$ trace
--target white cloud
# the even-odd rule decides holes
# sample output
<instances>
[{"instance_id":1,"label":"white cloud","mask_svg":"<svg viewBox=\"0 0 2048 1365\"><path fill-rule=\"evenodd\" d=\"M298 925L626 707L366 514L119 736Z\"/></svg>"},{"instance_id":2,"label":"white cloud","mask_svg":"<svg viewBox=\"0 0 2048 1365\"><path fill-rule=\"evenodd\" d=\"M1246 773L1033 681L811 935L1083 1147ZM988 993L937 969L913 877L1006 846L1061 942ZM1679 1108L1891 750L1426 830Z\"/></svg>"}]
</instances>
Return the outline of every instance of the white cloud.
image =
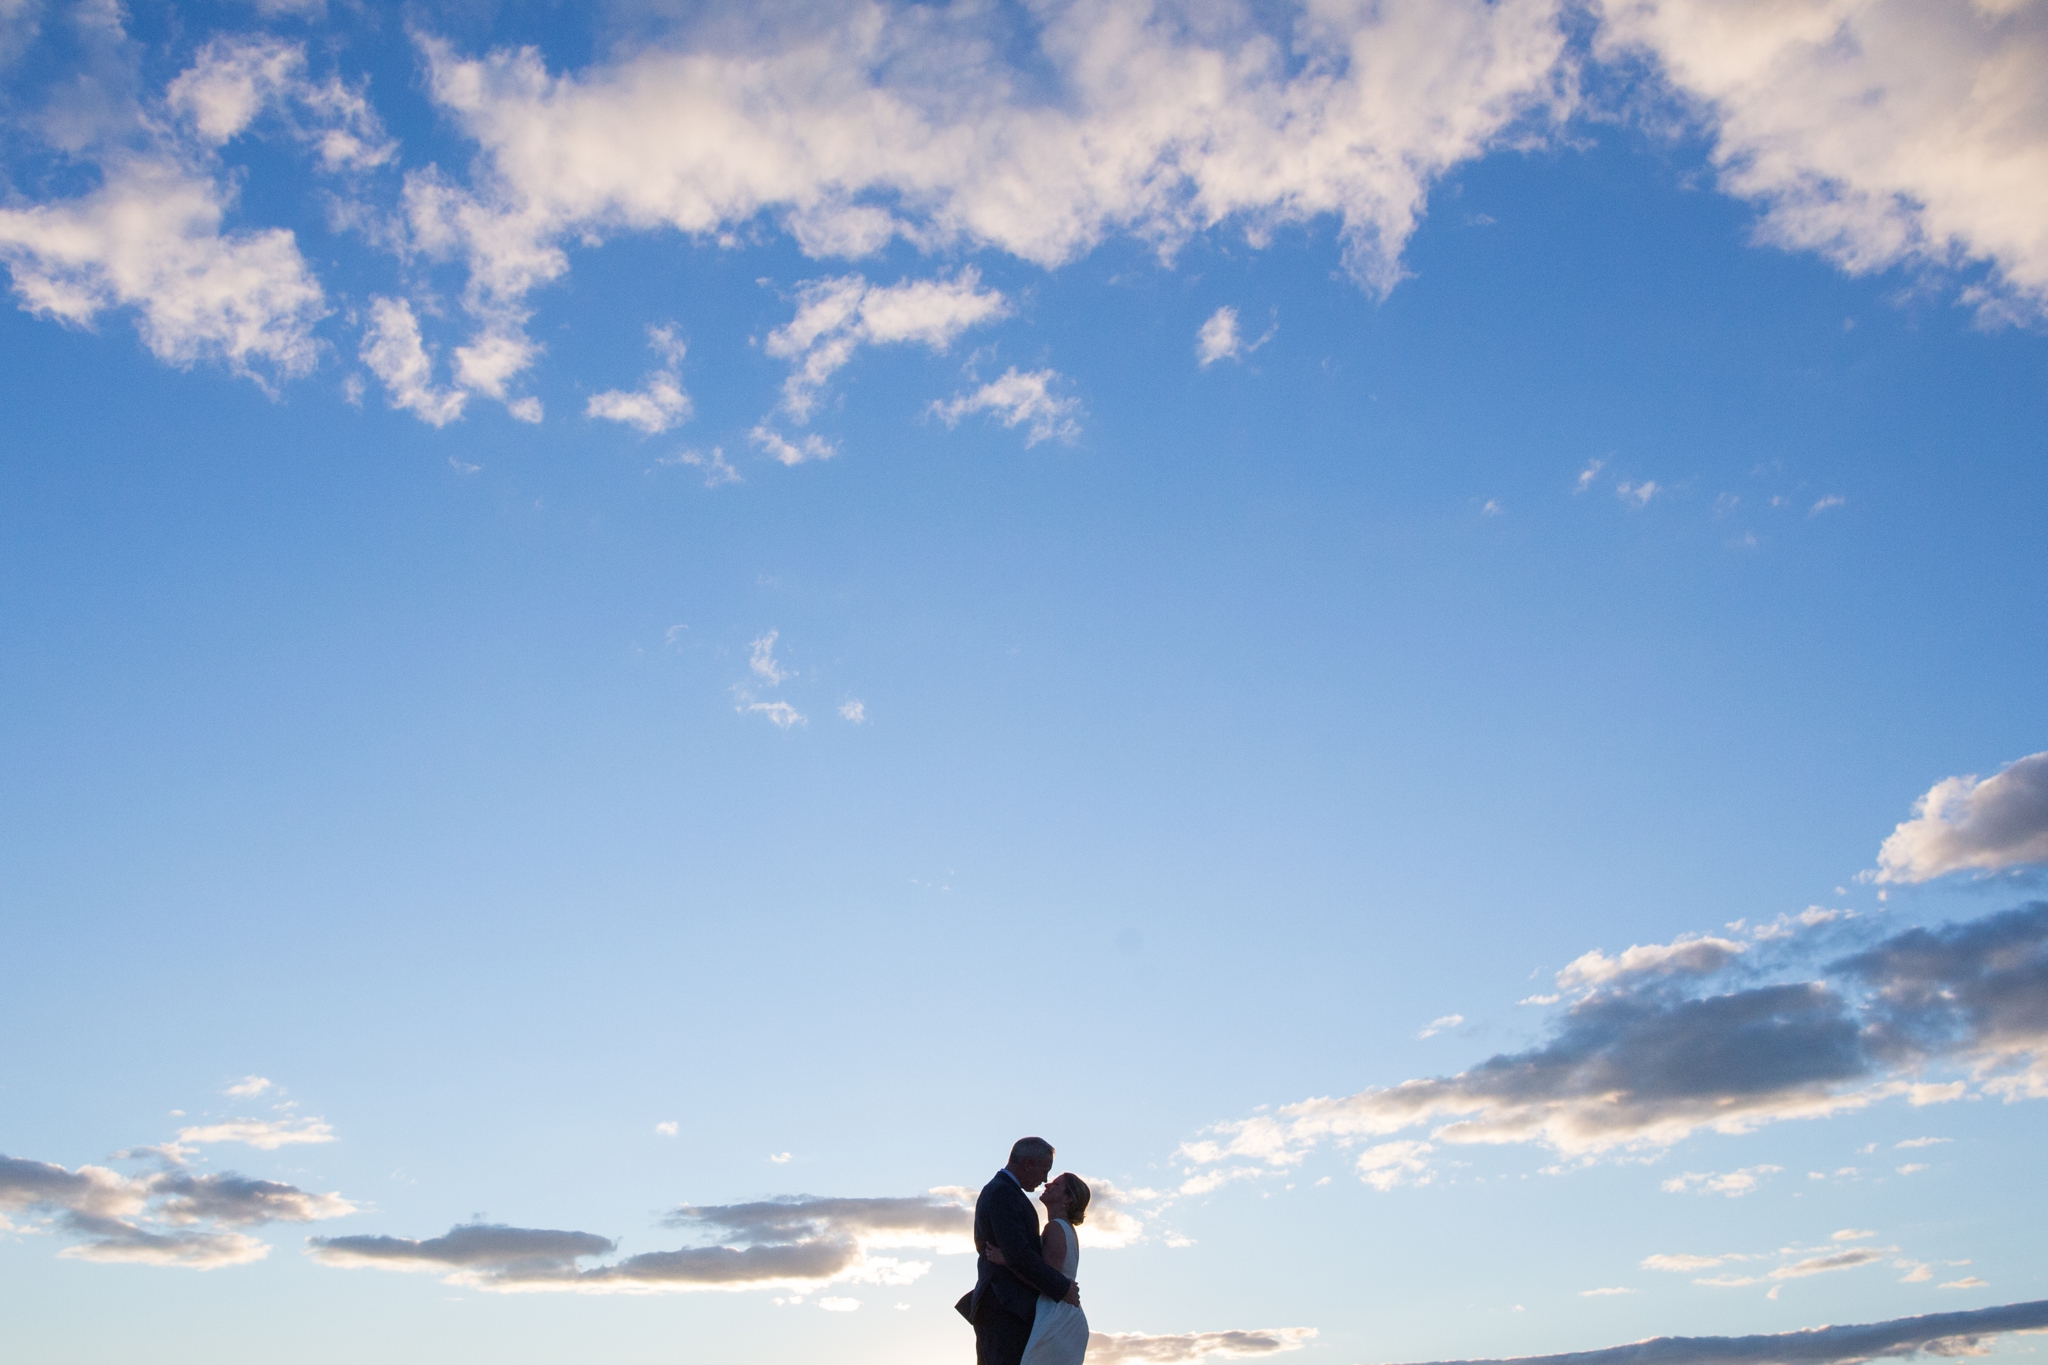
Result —
<instances>
[{"instance_id":1,"label":"white cloud","mask_svg":"<svg viewBox=\"0 0 2048 1365\"><path fill-rule=\"evenodd\" d=\"M663 1121L655 1124L655 1131L662 1136L675 1137L679 1131L679 1124L674 1121Z\"/></svg>"},{"instance_id":2,"label":"white cloud","mask_svg":"<svg viewBox=\"0 0 2048 1365\"><path fill-rule=\"evenodd\" d=\"M1297 1327L1152 1335L1141 1333L1091 1333L1086 1356L1097 1365L1179 1365L1211 1358L1249 1358L1299 1350L1318 1334L1316 1329Z\"/></svg>"},{"instance_id":3,"label":"white cloud","mask_svg":"<svg viewBox=\"0 0 2048 1365\"><path fill-rule=\"evenodd\" d=\"M1604 468L1605 462L1600 459L1592 459L1585 468L1578 476L1573 490L1574 494L1584 493L1590 487L1600 471Z\"/></svg>"},{"instance_id":4,"label":"white cloud","mask_svg":"<svg viewBox=\"0 0 2048 1365\"><path fill-rule=\"evenodd\" d=\"M1623 482L1617 485L1617 496L1622 500L1630 503L1639 508L1646 506L1659 493L1665 491L1663 487L1653 480L1646 480L1640 483Z\"/></svg>"},{"instance_id":5,"label":"white cloud","mask_svg":"<svg viewBox=\"0 0 2048 1365\"><path fill-rule=\"evenodd\" d=\"M860 1300L843 1297L822 1297L817 1302L817 1306L825 1311L842 1312L849 1312L858 1310L863 1304Z\"/></svg>"},{"instance_id":6,"label":"white cloud","mask_svg":"<svg viewBox=\"0 0 2048 1365\"><path fill-rule=\"evenodd\" d=\"M221 165L220 148L274 114L272 126L314 154L321 170L351 172L382 165L397 152L365 96L333 76L320 83L309 77L304 46L261 35L212 37L155 100L141 93L142 46L129 39L116 6L78 11L89 99L57 103L21 126L42 128L53 152L96 184L80 195L0 210L0 253L24 308L71 325L89 326L108 309L133 308L144 341L156 356L176 366L215 361L264 383L304 376L316 367L321 349L312 329L327 312L324 292L290 231L278 228L228 229L244 176Z\"/></svg>"},{"instance_id":7,"label":"white cloud","mask_svg":"<svg viewBox=\"0 0 2048 1365\"><path fill-rule=\"evenodd\" d=\"M952 428L969 412L987 412L997 417L1009 429L1028 422L1026 447L1047 439L1074 440L1080 432L1074 415L1079 412L1079 399L1053 397L1049 386L1061 377L1051 369L1022 373L1012 366L999 378L966 395L944 402L933 402L930 411Z\"/></svg>"},{"instance_id":8,"label":"white cloud","mask_svg":"<svg viewBox=\"0 0 2048 1365\"><path fill-rule=\"evenodd\" d=\"M1596 948L1576 959L1557 974L1556 983L1564 991L1612 984L1626 979L1654 975L1706 975L1719 970L1746 950L1746 945L1724 938L1682 935L1669 944L1633 945L1612 959Z\"/></svg>"},{"instance_id":9,"label":"white cloud","mask_svg":"<svg viewBox=\"0 0 2048 1365\"><path fill-rule=\"evenodd\" d=\"M1580 1297L1601 1297L1633 1294L1639 1291L1632 1288L1624 1287L1604 1287L1580 1291Z\"/></svg>"},{"instance_id":10,"label":"white cloud","mask_svg":"<svg viewBox=\"0 0 2048 1365\"><path fill-rule=\"evenodd\" d=\"M585 412L590 417L613 421L632 426L647 434L658 434L687 418L691 410L691 402L672 375L658 372L649 376L642 388L631 392L612 390L594 394L587 401Z\"/></svg>"},{"instance_id":11,"label":"white cloud","mask_svg":"<svg viewBox=\"0 0 2048 1365\"><path fill-rule=\"evenodd\" d=\"M1783 1167L1765 1164L1721 1174L1688 1172L1662 1182L1660 1188L1666 1192L1681 1193L1690 1190L1701 1193L1714 1193L1733 1198L1748 1194L1759 1188L1762 1178L1781 1172Z\"/></svg>"},{"instance_id":12,"label":"white cloud","mask_svg":"<svg viewBox=\"0 0 2048 1365\"><path fill-rule=\"evenodd\" d=\"M415 172L408 184L408 222L421 248L461 253L469 268L468 304L479 316L516 312L527 292L569 268L562 243L586 233L665 228L706 237L773 213L812 255L862 256L901 236L921 246L987 246L1048 267L1077 257L1112 232L1127 231L1168 251L1194 233L1231 221L1261 244L1281 225L1337 216L1349 269L1376 291L1391 288L1434 179L1486 150L1529 114L1561 106L1563 36L1554 0L1398 0L1379 6L1312 9L1281 31L1260 29L1253 11L1219 12L1203 24L1100 6L1072 6L1039 15L1033 59L1065 94L1053 102L998 55L1003 44L971 17L866 7L788 27L697 31L698 42L641 49L573 73L551 74L534 48L463 57L440 39L422 39L430 96L479 149L474 185L465 189L438 173ZM792 414L806 409L816 390L800 369Z\"/></svg>"},{"instance_id":13,"label":"white cloud","mask_svg":"<svg viewBox=\"0 0 2048 1365\"><path fill-rule=\"evenodd\" d=\"M860 275L810 281L798 287L799 310L791 322L769 334L763 347L769 355L792 362L793 371L783 385L782 407L798 424L810 420L825 384L863 344L920 343L937 352L945 351L964 330L1007 316L1010 307L1001 292L979 288L979 273L969 266L952 278L903 282L891 287L875 287Z\"/></svg>"},{"instance_id":14,"label":"white cloud","mask_svg":"<svg viewBox=\"0 0 2048 1365\"><path fill-rule=\"evenodd\" d=\"M648 375L641 388L635 391L611 390L592 395L586 405L586 416L628 424L649 435L658 434L689 418L693 403L680 384L677 372L686 350L672 327L649 328L649 344L665 361L665 367Z\"/></svg>"},{"instance_id":15,"label":"white cloud","mask_svg":"<svg viewBox=\"0 0 2048 1365\"><path fill-rule=\"evenodd\" d=\"M792 1159L792 1154L786 1151L784 1152L770 1155L769 1159L772 1163L779 1164L788 1164Z\"/></svg>"},{"instance_id":16,"label":"white cloud","mask_svg":"<svg viewBox=\"0 0 2048 1365\"><path fill-rule=\"evenodd\" d=\"M1611 58L1626 50L1650 53L1711 130L1721 187L1762 207L1762 238L1792 249L1815 250L1854 274L1906 263L1946 266L1972 260L1990 266L1990 283L1967 293L1989 317L2039 314L2048 301L2048 116L2038 75L2048 61L2048 34L2017 5L1926 5L1912 0L1801 0L1736 10L1704 0L1604 0L1595 54Z\"/></svg>"},{"instance_id":17,"label":"white cloud","mask_svg":"<svg viewBox=\"0 0 2048 1365\"><path fill-rule=\"evenodd\" d=\"M840 706L839 713L845 720L855 724L864 724L868 719L863 702L857 699L847 701Z\"/></svg>"},{"instance_id":18,"label":"white cloud","mask_svg":"<svg viewBox=\"0 0 2048 1365\"><path fill-rule=\"evenodd\" d=\"M233 1097L252 1097L258 1095L271 1088L272 1082L263 1077L251 1075L226 1088L224 1093Z\"/></svg>"},{"instance_id":19,"label":"white cloud","mask_svg":"<svg viewBox=\"0 0 2048 1365\"><path fill-rule=\"evenodd\" d=\"M284 116L286 132L317 153L323 170L361 172L393 161L398 149L360 89L351 89L335 76L320 84L308 78L305 46L266 35L238 35L213 37L198 51L193 64L170 83L165 92L165 105L208 145L219 146L244 133L261 116L272 111Z\"/></svg>"},{"instance_id":20,"label":"white cloud","mask_svg":"<svg viewBox=\"0 0 2048 1365\"><path fill-rule=\"evenodd\" d=\"M1831 1234L1830 1240L1838 1242L1869 1239L1877 1235L1875 1231L1848 1228L1839 1230Z\"/></svg>"},{"instance_id":21,"label":"white cloud","mask_svg":"<svg viewBox=\"0 0 2048 1365\"><path fill-rule=\"evenodd\" d=\"M1957 871L1993 872L2031 864L2048 863L2048 751L2021 758L1987 780L1971 775L1942 779L1915 803L1913 819L1898 825L1879 850L1875 881L1915 884Z\"/></svg>"},{"instance_id":22,"label":"white cloud","mask_svg":"<svg viewBox=\"0 0 2048 1365\"><path fill-rule=\"evenodd\" d=\"M1199 366L1205 367L1220 359L1236 357L1241 352L1242 340L1238 328L1238 316L1235 307L1222 306L1206 320L1198 331L1196 349Z\"/></svg>"},{"instance_id":23,"label":"white cloud","mask_svg":"<svg viewBox=\"0 0 2048 1365\"><path fill-rule=\"evenodd\" d=\"M1273 323L1257 340L1247 343L1239 330L1239 314L1235 308L1227 305L1218 308L1200 327L1197 334L1196 351L1199 366L1205 368L1219 360L1240 358L1259 349L1277 333L1277 322Z\"/></svg>"},{"instance_id":24,"label":"white cloud","mask_svg":"<svg viewBox=\"0 0 2048 1365\"><path fill-rule=\"evenodd\" d=\"M1903 1176L1913 1174L1928 1169L1926 1163L1907 1163L1896 1168L1896 1174Z\"/></svg>"},{"instance_id":25,"label":"white cloud","mask_svg":"<svg viewBox=\"0 0 2048 1365\"><path fill-rule=\"evenodd\" d=\"M223 231L233 190L168 154L108 153L102 158L100 185L80 197L0 211L0 261L8 266L20 304L30 312L77 326L89 326L106 309L134 308L143 342L162 360L180 366L214 360L250 377L297 378L313 371L320 351L311 329L326 311L323 291L299 252L292 232L279 229Z\"/></svg>"},{"instance_id":26,"label":"white cloud","mask_svg":"<svg viewBox=\"0 0 2048 1365\"><path fill-rule=\"evenodd\" d=\"M433 426L443 426L461 416L469 395L458 389L437 388L432 381L433 363L424 348L418 323L408 300L374 297L371 302L371 321L365 332L359 355L367 367L385 384L393 408L409 410Z\"/></svg>"},{"instance_id":27,"label":"white cloud","mask_svg":"<svg viewBox=\"0 0 2048 1365\"><path fill-rule=\"evenodd\" d=\"M187 1127L178 1131L177 1139L180 1144L241 1143L263 1150L274 1150L288 1145L329 1143L336 1140L329 1124L318 1118L276 1120L232 1119L213 1124Z\"/></svg>"},{"instance_id":28,"label":"white cloud","mask_svg":"<svg viewBox=\"0 0 2048 1365\"><path fill-rule=\"evenodd\" d=\"M1989 1287L1988 1282L1975 1276L1970 1276L1954 1281L1942 1283L1938 1288L1945 1289L1967 1289Z\"/></svg>"},{"instance_id":29,"label":"white cloud","mask_svg":"<svg viewBox=\"0 0 2048 1365\"><path fill-rule=\"evenodd\" d=\"M1449 1014L1436 1019L1424 1027L1417 1035L1418 1040L1425 1040L1447 1029L1454 1028L1466 1022L1462 1014Z\"/></svg>"},{"instance_id":30,"label":"white cloud","mask_svg":"<svg viewBox=\"0 0 2048 1365\"><path fill-rule=\"evenodd\" d=\"M1905 1140L1894 1144L1895 1149L1914 1149L1949 1143L1953 1139L1937 1137L1923 1137L1915 1139Z\"/></svg>"},{"instance_id":31,"label":"white cloud","mask_svg":"<svg viewBox=\"0 0 2048 1365\"><path fill-rule=\"evenodd\" d=\"M1828 510L1846 505L1846 498L1840 495L1827 495L1817 500L1811 507L1809 511L1809 517L1814 516Z\"/></svg>"}]
</instances>

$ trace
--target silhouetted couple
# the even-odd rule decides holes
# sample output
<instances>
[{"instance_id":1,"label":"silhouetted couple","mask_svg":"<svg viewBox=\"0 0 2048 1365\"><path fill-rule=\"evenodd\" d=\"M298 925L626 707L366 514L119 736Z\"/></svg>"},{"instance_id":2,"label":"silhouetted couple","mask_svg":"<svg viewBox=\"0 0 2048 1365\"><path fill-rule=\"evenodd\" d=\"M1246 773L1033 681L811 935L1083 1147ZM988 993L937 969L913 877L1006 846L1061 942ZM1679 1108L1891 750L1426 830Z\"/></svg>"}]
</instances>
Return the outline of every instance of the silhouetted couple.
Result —
<instances>
[{"instance_id":1,"label":"silhouetted couple","mask_svg":"<svg viewBox=\"0 0 2048 1365\"><path fill-rule=\"evenodd\" d=\"M1046 1185L1040 1199L1050 1219L1042 1232L1028 1193L1044 1184L1053 1164L1054 1148L1042 1139L1028 1136L1013 1145L1008 1164L982 1189L976 1205L973 1236L979 1254L976 1287L955 1306L975 1327L977 1365L1080 1365L1086 1353L1089 1330L1073 1277L1078 1267L1078 1242L1073 1226L1083 1222L1091 1191L1071 1171Z\"/></svg>"}]
</instances>

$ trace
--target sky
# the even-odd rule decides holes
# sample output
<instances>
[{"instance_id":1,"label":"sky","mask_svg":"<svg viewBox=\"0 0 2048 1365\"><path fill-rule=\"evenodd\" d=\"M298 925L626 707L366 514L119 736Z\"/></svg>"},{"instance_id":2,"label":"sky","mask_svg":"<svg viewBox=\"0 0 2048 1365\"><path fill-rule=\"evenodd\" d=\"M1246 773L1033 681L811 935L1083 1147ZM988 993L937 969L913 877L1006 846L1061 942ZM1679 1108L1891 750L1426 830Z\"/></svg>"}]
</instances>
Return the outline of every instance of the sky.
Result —
<instances>
[{"instance_id":1,"label":"sky","mask_svg":"<svg viewBox=\"0 0 2048 1365\"><path fill-rule=\"evenodd\" d=\"M964 1361L972 1195L1027 1133L1093 1186L1079 1275L1097 1364L1250 1359L1353 1365L1597 1354L1660 1365L2037 1354L2048 1314L2040 1126L2048 1112L2048 556L2048 5L2041 0L1473 0L526 5L0 0L0 406L0 1030L0 1322L22 1361Z\"/></svg>"}]
</instances>

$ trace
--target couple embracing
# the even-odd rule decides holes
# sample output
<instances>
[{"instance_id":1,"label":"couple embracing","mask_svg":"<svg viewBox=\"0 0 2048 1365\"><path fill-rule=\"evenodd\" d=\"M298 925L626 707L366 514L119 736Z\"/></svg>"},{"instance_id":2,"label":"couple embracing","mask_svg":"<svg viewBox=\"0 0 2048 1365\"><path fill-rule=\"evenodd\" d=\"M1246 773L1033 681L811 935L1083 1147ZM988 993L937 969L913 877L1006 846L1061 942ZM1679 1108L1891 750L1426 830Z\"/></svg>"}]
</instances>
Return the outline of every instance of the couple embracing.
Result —
<instances>
[{"instance_id":1,"label":"couple embracing","mask_svg":"<svg viewBox=\"0 0 2048 1365\"><path fill-rule=\"evenodd\" d=\"M973 1236L979 1253L977 1286L955 1306L975 1327L977 1365L1082 1365L1090 1332L1074 1278L1080 1253L1074 1227L1083 1221L1091 1191L1071 1171L1047 1184L1055 1149L1041 1138L1027 1137L1014 1144L1008 1164L982 1189L976 1205ZM1046 1184L1040 1199L1050 1219L1042 1232L1027 1192Z\"/></svg>"}]
</instances>

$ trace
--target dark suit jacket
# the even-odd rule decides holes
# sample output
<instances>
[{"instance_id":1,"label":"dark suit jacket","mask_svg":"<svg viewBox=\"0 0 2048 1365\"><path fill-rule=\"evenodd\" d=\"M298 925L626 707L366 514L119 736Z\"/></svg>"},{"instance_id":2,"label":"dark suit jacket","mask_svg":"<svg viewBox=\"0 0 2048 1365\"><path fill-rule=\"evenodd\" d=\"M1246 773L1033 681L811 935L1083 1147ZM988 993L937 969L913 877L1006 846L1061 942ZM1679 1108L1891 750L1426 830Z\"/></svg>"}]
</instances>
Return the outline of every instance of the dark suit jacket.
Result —
<instances>
[{"instance_id":1,"label":"dark suit jacket","mask_svg":"<svg viewBox=\"0 0 2048 1365\"><path fill-rule=\"evenodd\" d=\"M1007 1171L999 1170L980 1192L975 1211L974 1234L977 1250L993 1243L1002 1253L1008 1265L999 1267L982 1256L977 1259L977 1286L956 1306L971 1321L988 1306L997 1306L1029 1322L1035 1315L1039 1293L1062 1300L1073 1283L1043 1258L1037 1212L1027 1194Z\"/></svg>"}]
</instances>

